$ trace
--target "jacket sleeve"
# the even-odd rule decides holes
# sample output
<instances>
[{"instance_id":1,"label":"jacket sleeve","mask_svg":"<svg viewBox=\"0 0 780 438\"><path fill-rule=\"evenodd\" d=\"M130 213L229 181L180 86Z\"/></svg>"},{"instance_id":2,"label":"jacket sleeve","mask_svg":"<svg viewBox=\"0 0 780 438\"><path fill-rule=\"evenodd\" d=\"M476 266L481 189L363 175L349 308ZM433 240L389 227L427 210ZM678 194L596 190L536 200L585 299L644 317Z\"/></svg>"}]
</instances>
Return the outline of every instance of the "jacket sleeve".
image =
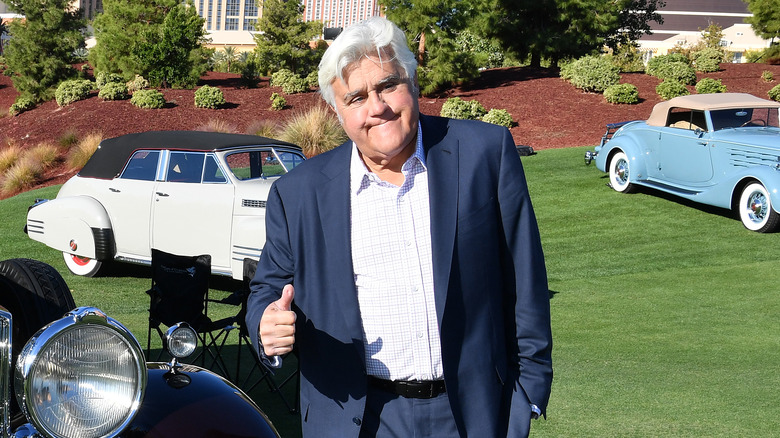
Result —
<instances>
[{"instance_id":1,"label":"jacket sleeve","mask_svg":"<svg viewBox=\"0 0 780 438\"><path fill-rule=\"evenodd\" d=\"M516 349L509 358L516 363L516 369L519 374L512 402L513 417L522 421L528 417L528 402L537 405L544 414L549 399L552 380L552 337L550 323L549 293L544 259L539 232L521 162L508 129L504 135L498 184L498 197L506 246L502 262L507 284L514 287L507 287L507 321L514 320L514 333L507 333L509 340L516 339Z\"/></svg>"}]
</instances>

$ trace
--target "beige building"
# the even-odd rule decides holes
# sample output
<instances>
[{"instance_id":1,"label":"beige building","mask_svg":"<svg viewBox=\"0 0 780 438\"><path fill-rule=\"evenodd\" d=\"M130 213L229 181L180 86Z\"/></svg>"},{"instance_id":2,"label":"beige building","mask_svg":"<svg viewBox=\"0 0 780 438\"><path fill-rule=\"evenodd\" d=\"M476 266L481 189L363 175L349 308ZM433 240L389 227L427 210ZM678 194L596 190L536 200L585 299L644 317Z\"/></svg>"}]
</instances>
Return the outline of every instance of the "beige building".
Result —
<instances>
[{"instance_id":1,"label":"beige building","mask_svg":"<svg viewBox=\"0 0 780 438\"><path fill-rule=\"evenodd\" d=\"M658 11L664 19L664 24L653 23L653 34L642 37L639 42L641 50L645 51L647 59L653 56L666 54L673 48L678 46L689 47L696 44L701 38L703 29L707 28L710 24L716 24L722 28L723 34L721 45L733 55L733 62L745 62L745 52L755 50L761 50L769 46L770 42L757 36L749 25L744 20L751 15L745 2L741 0L666 0L666 5Z\"/></svg>"}]
</instances>

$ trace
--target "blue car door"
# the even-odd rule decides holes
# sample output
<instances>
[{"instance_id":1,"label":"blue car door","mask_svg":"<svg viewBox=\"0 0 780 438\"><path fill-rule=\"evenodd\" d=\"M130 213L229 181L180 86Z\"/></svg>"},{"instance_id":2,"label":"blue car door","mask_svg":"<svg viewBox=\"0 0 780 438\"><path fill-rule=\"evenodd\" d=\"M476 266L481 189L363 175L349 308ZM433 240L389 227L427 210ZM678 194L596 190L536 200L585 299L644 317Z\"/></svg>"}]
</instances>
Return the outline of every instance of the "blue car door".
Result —
<instances>
[{"instance_id":1,"label":"blue car door","mask_svg":"<svg viewBox=\"0 0 780 438\"><path fill-rule=\"evenodd\" d=\"M690 185L695 186L705 184L713 178L713 168L711 158L710 145L708 141L709 134L701 131L671 127L661 128L658 155L658 170L663 179L667 182L680 185Z\"/></svg>"}]
</instances>

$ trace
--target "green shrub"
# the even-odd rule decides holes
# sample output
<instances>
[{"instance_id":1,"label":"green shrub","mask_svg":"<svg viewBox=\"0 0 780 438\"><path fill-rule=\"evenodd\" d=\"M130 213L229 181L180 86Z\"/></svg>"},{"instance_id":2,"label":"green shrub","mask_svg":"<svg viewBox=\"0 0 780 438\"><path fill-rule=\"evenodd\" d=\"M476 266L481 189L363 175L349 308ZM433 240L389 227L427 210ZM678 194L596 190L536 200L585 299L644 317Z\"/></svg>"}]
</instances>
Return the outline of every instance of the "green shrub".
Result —
<instances>
[{"instance_id":1,"label":"green shrub","mask_svg":"<svg viewBox=\"0 0 780 438\"><path fill-rule=\"evenodd\" d=\"M271 109L275 111L279 111L283 109L287 104L286 99L281 95L275 92L270 96L271 105Z\"/></svg>"},{"instance_id":2,"label":"green shrub","mask_svg":"<svg viewBox=\"0 0 780 438\"><path fill-rule=\"evenodd\" d=\"M207 85L205 85L196 90L194 98L195 106L201 108L205 108L216 109L226 104L226 101L223 93L221 89Z\"/></svg>"},{"instance_id":3,"label":"green shrub","mask_svg":"<svg viewBox=\"0 0 780 438\"><path fill-rule=\"evenodd\" d=\"M620 79L620 68L613 64L608 58L601 56L585 56L565 65L561 70L561 77L569 81L573 86L587 92L603 92L607 87L618 83Z\"/></svg>"},{"instance_id":4,"label":"green shrub","mask_svg":"<svg viewBox=\"0 0 780 438\"><path fill-rule=\"evenodd\" d=\"M114 73L108 73L103 71L99 71L95 76L96 85L98 89L102 89L106 84L113 83L124 83L124 79L121 75Z\"/></svg>"},{"instance_id":5,"label":"green shrub","mask_svg":"<svg viewBox=\"0 0 780 438\"><path fill-rule=\"evenodd\" d=\"M637 87L632 84L625 84L617 84L607 87L604 91L604 96L607 102L614 104L636 104L639 100Z\"/></svg>"},{"instance_id":6,"label":"green shrub","mask_svg":"<svg viewBox=\"0 0 780 438\"><path fill-rule=\"evenodd\" d=\"M661 64L658 68L655 76L665 81L670 80L682 83L688 85L695 85L697 78L695 69L686 62L681 62L675 61Z\"/></svg>"},{"instance_id":7,"label":"green shrub","mask_svg":"<svg viewBox=\"0 0 780 438\"><path fill-rule=\"evenodd\" d=\"M492 109L482 117L482 121L510 128L512 127L513 123L512 117L508 111L504 109Z\"/></svg>"},{"instance_id":8,"label":"green shrub","mask_svg":"<svg viewBox=\"0 0 780 438\"><path fill-rule=\"evenodd\" d=\"M768 95L771 99L776 101L780 101L780 84L778 84L768 91Z\"/></svg>"},{"instance_id":9,"label":"green shrub","mask_svg":"<svg viewBox=\"0 0 780 438\"><path fill-rule=\"evenodd\" d=\"M318 76L318 72L319 71L315 70L313 71L307 75L306 80L307 85L310 89L319 87Z\"/></svg>"},{"instance_id":10,"label":"green shrub","mask_svg":"<svg viewBox=\"0 0 780 438\"><path fill-rule=\"evenodd\" d=\"M668 100L674 97L686 95L690 94L688 90L685 85L677 81L671 80L665 80L659 84L656 88L657 93L663 100Z\"/></svg>"},{"instance_id":11,"label":"green shrub","mask_svg":"<svg viewBox=\"0 0 780 438\"><path fill-rule=\"evenodd\" d=\"M286 94L294 94L309 91L309 87L307 79L303 78L287 69L282 69L272 74L270 82L270 85L276 87L281 87L283 92Z\"/></svg>"},{"instance_id":12,"label":"green shrub","mask_svg":"<svg viewBox=\"0 0 780 438\"><path fill-rule=\"evenodd\" d=\"M680 53L673 53L675 52L665 55L661 55L653 57L648 61L646 68L646 73L653 76L659 77L658 72L659 68L664 65L673 62L681 62L690 65L689 59L684 55Z\"/></svg>"},{"instance_id":13,"label":"green shrub","mask_svg":"<svg viewBox=\"0 0 780 438\"><path fill-rule=\"evenodd\" d=\"M92 81L81 79L65 80L59 84L55 92L55 98L58 105L62 107L74 102L87 98L93 86Z\"/></svg>"},{"instance_id":14,"label":"green shrub","mask_svg":"<svg viewBox=\"0 0 780 438\"><path fill-rule=\"evenodd\" d=\"M30 97L24 96L19 96L15 101L9 108L9 114L13 116L20 114L23 112L33 109L35 106L35 102Z\"/></svg>"},{"instance_id":15,"label":"green shrub","mask_svg":"<svg viewBox=\"0 0 780 438\"><path fill-rule=\"evenodd\" d=\"M711 48L705 48L692 54L693 63L698 71L703 72L714 72L720 70L720 64L723 60L724 57L723 52L715 48L709 47Z\"/></svg>"},{"instance_id":16,"label":"green shrub","mask_svg":"<svg viewBox=\"0 0 780 438\"><path fill-rule=\"evenodd\" d=\"M122 83L110 82L112 83L107 83L99 90L98 97L104 100L124 100L129 98L129 95L126 83Z\"/></svg>"},{"instance_id":17,"label":"green shrub","mask_svg":"<svg viewBox=\"0 0 780 438\"><path fill-rule=\"evenodd\" d=\"M127 88L129 93L133 93L139 90L145 89L149 87L149 81L143 77L139 75L135 75L134 79L126 83Z\"/></svg>"},{"instance_id":18,"label":"green shrub","mask_svg":"<svg viewBox=\"0 0 780 438\"><path fill-rule=\"evenodd\" d=\"M487 112L483 106L476 100L467 101L457 97L446 99L442 107L440 114L443 117L447 117L457 119L463 119L480 120Z\"/></svg>"},{"instance_id":19,"label":"green shrub","mask_svg":"<svg viewBox=\"0 0 780 438\"><path fill-rule=\"evenodd\" d=\"M727 87L723 85L721 79L704 78L696 84L695 88L698 94L702 94L723 93L727 91Z\"/></svg>"},{"instance_id":20,"label":"green shrub","mask_svg":"<svg viewBox=\"0 0 780 438\"><path fill-rule=\"evenodd\" d=\"M162 93L155 89L150 89L148 90L139 90L133 93L131 100L132 104L140 108L156 109L163 108L166 102Z\"/></svg>"},{"instance_id":21,"label":"green shrub","mask_svg":"<svg viewBox=\"0 0 780 438\"><path fill-rule=\"evenodd\" d=\"M761 77L764 82L773 82L774 80L774 76L772 72L767 70L765 70L764 72L763 70Z\"/></svg>"}]
</instances>

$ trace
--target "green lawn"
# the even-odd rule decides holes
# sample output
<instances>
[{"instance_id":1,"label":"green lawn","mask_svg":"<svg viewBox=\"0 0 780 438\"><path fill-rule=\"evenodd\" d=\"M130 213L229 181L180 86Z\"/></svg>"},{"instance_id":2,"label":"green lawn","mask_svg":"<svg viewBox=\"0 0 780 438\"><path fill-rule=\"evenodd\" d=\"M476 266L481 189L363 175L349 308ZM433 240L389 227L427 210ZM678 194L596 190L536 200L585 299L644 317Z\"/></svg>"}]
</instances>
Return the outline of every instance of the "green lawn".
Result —
<instances>
[{"instance_id":1,"label":"green lawn","mask_svg":"<svg viewBox=\"0 0 780 438\"><path fill-rule=\"evenodd\" d=\"M780 437L780 410L777 393L780 386L780 297L776 285L780 284L780 235L765 235L749 232L726 211L701 207L651 191L625 195L610 190L600 170L583 164L584 147L543 151L523 159L543 239L550 282L553 325L555 379L546 421L535 421L531 434L536 437L637 437L658 436L691 437ZM29 239L22 232L26 208L37 197L54 197L57 187L30 192L0 202L4 240L0 242L2 258L27 257L46 261L61 271L73 292L77 305L96 305L127 325L145 346L149 269L124 266L108 277L87 279L69 275L59 254ZM269 415L285 438L299 436L296 416L291 414L262 386L249 393ZM238 285L215 277L212 289L228 292Z\"/></svg>"}]
</instances>

